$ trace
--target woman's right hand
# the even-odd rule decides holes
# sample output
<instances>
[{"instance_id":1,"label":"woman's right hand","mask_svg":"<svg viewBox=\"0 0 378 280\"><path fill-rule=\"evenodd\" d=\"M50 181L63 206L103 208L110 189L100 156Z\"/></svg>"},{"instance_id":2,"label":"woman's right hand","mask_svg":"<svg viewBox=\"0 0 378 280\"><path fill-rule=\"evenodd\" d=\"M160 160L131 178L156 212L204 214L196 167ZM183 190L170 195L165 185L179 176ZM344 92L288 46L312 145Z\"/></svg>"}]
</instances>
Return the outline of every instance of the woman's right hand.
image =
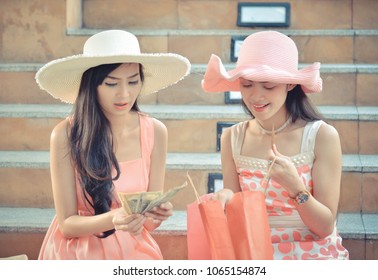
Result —
<instances>
[{"instance_id":1,"label":"woman's right hand","mask_svg":"<svg viewBox=\"0 0 378 280\"><path fill-rule=\"evenodd\" d=\"M123 209L120 209L120 211L117 211L113 217L112 221L114 225L115 230L119 230L126 231L133 235L139 235L142 231L144 228L144 224L146 220L146 216L139 214L133 214L129 215L125 213Z\"/></svg>"},{"instance_id":2,"label":"woman's right hand","mask_svg":"<svg viewBox=\"0 0 378 280\"><path fill-rule=\"evenodd\" d=\"M233 196L235 194L229 189L221 189L213 195L211 199L214 200L219 200L221 203L223 208L225 208L225 206Z\"/></svg>"}]
</instances>

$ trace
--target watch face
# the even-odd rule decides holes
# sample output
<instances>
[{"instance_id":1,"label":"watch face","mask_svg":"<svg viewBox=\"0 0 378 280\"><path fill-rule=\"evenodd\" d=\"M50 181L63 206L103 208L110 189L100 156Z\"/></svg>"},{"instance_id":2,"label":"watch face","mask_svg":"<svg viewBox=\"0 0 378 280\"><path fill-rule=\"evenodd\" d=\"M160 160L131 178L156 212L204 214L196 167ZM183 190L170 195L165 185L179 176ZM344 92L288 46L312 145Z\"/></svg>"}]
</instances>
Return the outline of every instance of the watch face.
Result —
<instances>
[{"instance_id":1,"label":"watch face","mask_svg":"<svg viewBox=\"0 0 378 280\"><path fill-rule=\"evenodd\" d=\"M300 193L297 198L297 202L298 204L302 204L306 202L309 198L309 195L305 192L301 193Z\"/></svg>"}]
</instances>

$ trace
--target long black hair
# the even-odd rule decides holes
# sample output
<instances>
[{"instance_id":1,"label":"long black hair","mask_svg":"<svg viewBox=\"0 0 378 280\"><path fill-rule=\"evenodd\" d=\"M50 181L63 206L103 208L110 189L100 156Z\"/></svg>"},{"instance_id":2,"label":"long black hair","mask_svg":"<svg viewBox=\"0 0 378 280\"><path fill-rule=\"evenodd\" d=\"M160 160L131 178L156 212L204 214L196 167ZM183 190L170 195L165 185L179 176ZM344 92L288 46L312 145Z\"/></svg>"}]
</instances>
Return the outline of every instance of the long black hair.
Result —
<instances>
[{"instance_id":1,"label":"long black hair","mask_svg":"<svg viewBox=\"0 0 378 280\"><path fill-rule=\"evenodd\" d=\"M77 173L79 181L82 187L85 199L93 209L95 216L110 211L114 199L113 194L113 180L117 180L120 175L120 168L113 149L113 138L110 124L102 110L98 100L97 88L112 71L119 67L121 63L115 64L105 64L91 68L84 72L82 77L78 95L73 108L73 121L69 136L71 157ZM114 229L101 233L98 237L104 238L114 233ZM135 111L139 111L136 100L131 110ZM140 76L142 83L144 79L142 69L142 65L140 65ZM112 170L116 171L114 178L112 175Z\"/></svg>"},{"instance_id":2,"label":"long black hair","mask_svg":"<svg viewBox=\"0 0 378 280\"><path fill-rule=\"evenodd\" d=\"M298 119L301 119L309 122L317 120L324 120L324 118L312 103L308 96L304 92L300 85L296 85L292 90L288 92L287 97L285 101L285 105L287 110L292 118L293 123ZM254 118L253 114L251 112L246 105L242 99L242 106L245 112Z\"/></svg>"}]
</instances>

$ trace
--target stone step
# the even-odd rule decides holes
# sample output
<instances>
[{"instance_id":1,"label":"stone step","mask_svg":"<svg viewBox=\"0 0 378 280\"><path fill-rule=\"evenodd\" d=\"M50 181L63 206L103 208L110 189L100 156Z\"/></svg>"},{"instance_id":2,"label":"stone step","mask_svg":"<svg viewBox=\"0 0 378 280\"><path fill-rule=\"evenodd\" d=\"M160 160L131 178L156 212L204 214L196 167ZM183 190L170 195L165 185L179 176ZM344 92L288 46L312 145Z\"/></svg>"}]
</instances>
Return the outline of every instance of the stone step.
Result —
<instances>
[{"instance_id":1,"label":"stone step","mask_svg":"<svg viewBox=\"0 0 378 280\"><path fill-rule=\"evenodd\" d=\"M210 53L213 52L228 56L230 52L230 34L250 33L257 30L237 26L237 1L200 1L191 0L187 1L164 1L163 7L169 2L167 10L154 6L153 12L141 22L139 13L135 6L114 4L115 8L105 14L101 8L104 4L99 1L88 1L84 5L81 25L89 28L74 30L67 28L66 18L70 17L64 3L50 3L46 1L38 7L9 2L3 5L3 9L9 11L4 17L2 48L2 57L3 61L45 62L54 58L61 57L75 53L79 53L85 40L91 33L110 28L127 29L135 33L138 29L153 34L143 37L139 35L143 50L153 52L176 52L186 54L196 62L204 63L204 58L208 59ZM316 33L319 40L314 40L315 34L307 37L302 33L298 43L302 54L306 54L308 61L315 56L319 59L325 57L334 62L345 57L349 60L341 62L367 62L374 58L377 62L377 56L375 51L376 39L372 38L372 33L378 28L375 20L377 16L375 1L360 1L363 3L353 3L342 1L326 1L320 4L311 4L307 1L301 1L291 0L293 4L291 9L293 13L290 28L276 28L284 32L290 32L293 37L302 32L311 32ZM49 26L41 26L40 14L44 14L43 21L49 22ZM19 19L18 25L12 24L13 17ZM210 14L203 7L209 8L215 12ZM199 34L188 39L190 33ZM147 8L138 11L145 11L151 8L149 3ZM27 50L15 46L28 46ZM336 37L330 37L330 33L336 33ZM210 36L208 30L217 35ZM147 6L144 2L140 1L142 6ZM225 34L223 41L220 34ZM107 8L113 4L105 4ZM75 33L79 36L69 36ZM195 49L188 47L195 45ZM155 20L156 15L159 19Z\"/></svg>"},{"instance_id":2,"label":"stone step","mask_svg":"<svg viewBox=\"0 0 378 280\"><path fill-rule=\"evenodd\" d=\"M33 260L37 259L42 242L48 227L56 211L51 208L10 208L0 207L0 216L2 217L0 221L0 258L17 255L13 253L21 251L27 255L29 259ZM161 248L164 259L173 260L187 259L186 230L186 213L183 211L175 211L174 216L155 231L151 233Z\"/></svg>"},{"instance_id":3,"label":"stone step","mask_svg":"<svg viewBox=\"0 0 378 280\"><path fill-rule=\"evenodd\" d=\"M233 61L232 54L234 47L234 40L238 41L242 40L247 36L259 30L194 30L140 30L126 29L137 35L143 52L155 53L160 52L166 53L167 52L177 53L186 57L194 64L203 64L208 62L211 54L217 54L225 63ZM378 30L349 30L327 31L320 30L314 31L278 30L288 35L293 39L297 46L299 51L299 61L302 63L311 63L317 61L326 64L331 63L355 63L359 64L372 63L378 63L378 54L374 51L378 38ZM28 52L19 52L15 49L9 50L11 59L6 57L7 52L4 52L5 59L3 61L7 63L17 62L32 63L41 62L46 63L50 60L81 53L84 42L90 36L102 30L95 29L87 30L80 29L78 32L69 32L70 37L66 35L59 39L67 45L71 45L69 49L65 48L58 48L51 54L51 50L39 49L39 46L34 46L36 52L41 52L37 56L33 56ZM52 35L44 34L42 40L47 40ZM196 45L195 51L189 46Z\"/></svg>"},{"instance_id":4,"label":"stone step","mask_svg":"<svg viewBox=\"0 0 378 280\"><path fill-rule=\"evenodd\" d=\"M321 66L321 74L324 84L322 94L313 94L309 96L316 105L378 106L378 100L375 93L378 85L378 64L373 64L368 64L331 64L323 63ZM39 89L34 77L36 72L44 64L36 63L0 63L0 79L2 82L0 85L0 103L15 104L58 104L60 101L51 97L49 94ZM192 64L191 74L177 84L173 86L163 90L156 94L148 95L140 101L145 104L218 105L225 104L225 92L208 94L203 92L201 85L201 81L206 68L206 64ZM225 63L226 70L230 70L236 65L232 63ZM302 63L300 67L307 66Z\"/></svg>"},{"instance_id":5,"label":"stone step","mask_svg":"<svg viewBox=\"0 0 378 280\"><path fill-rule=\"evenodd\" d=\"M373 51L378 39L378 30L355 30L278 30L291 37L297 45L299 52L299 61L305 63L311 63L317 61L324 63L378 63L378 54ZM181 54L185 56L193 63L206 63L212 53L216 54L221 57L223 62L231 62L231 54L234 47L234 40L242 40L247 36L259 30L216 29L204 30L180 30L175 29L161 30L154 30L132 29L128 28L127 30L133 33L139 38L142 49L147 52L172 52ZM78 30L69 30L68 34L71 35L88 37L104 29L80 29ZM196 51L187 47L193 45L193 42L202 42L196 45ZM79 54L81 51L82 47L81 45L76 47ZM165 46L168 48L161 48Z\"/></svg>"},{"instance_id":6,"label":"stone step","mask_svg":"<svg viewBox=\"0 0 378 280\"><path fill-rule=\"evenodd\" d=\"M193 62L209 57L210 51L229 56L231 34L250 33L257 30L237 26L237 1L200 1L196 0L176 1L162 1L151 9L151 3L143 1L132 1L120 4L119 0L108 3L97 1L75 1L84 3L81 12L67 9L67 2L41 1L38 5L26 4L21 5L16 1L7 1L1 6L7 13L3 15L2 42L1 60L9 62L44 62L81 51L85 39L93 33L105 29L114 28L127 29L136 33L138 29L151 34L144 37L139 35L143 50L154 52L181 52L193 58ZM377 2L372 0L360 1L325 1L318 2L290 0L291 6L291 20L289 28L276 28L284 32L288 32L294 37L302 34L298 42L302 53L309 59L315 56L319 58L327 57L333 61L345 58L350 62L366 62L378 59L375 51L376 39L373 34L377 29ZM68 20L78 13L80 21L76 26L84 26L88 29L71 29ZM307 37L303 32L315 33L319 40L313 35ZM189 38L189 33L198 33ZM145 12L154 10L148 14L145 18ZM223 33L225 40L219 40ZM217 35L210 36L209 31ZM16 25L14 18L19 19ZM50 23L45 25L40 21ZM329 35L336 33L336 37ZM139 20L142 15L144 20ZM188 47L195 45L195 48Z\"/></svg>"},{"instance_id":7,"label":"stone step","mask_svg":"<svg viewBox=\"0 0 378 280\"><path fill-rule=\"evenodd\" d=\"M53 207L53 203L49 165L49 152L45 151L0 151L0 192L0 205L8 207L23 207L46 208ZM343 168L339 210L343 212L353 212L378 213L378 155L355 155L343 155ZM189 173L197 190L200 195L210 192L218 187L218 182L221 178L220 153L169 153L167 157L165 185L165 190L180 185L187 180L186 174ZM187 204L193 202L196 198L192 189L188 187L176 195L172 201L176 210L184 210Z\"/></svg>"},{"instance_id":8,"label":"stone step","mask_svg":"<svg viewBox=\"0 0 378 280\"><path fill-rule=\"evenodd\" d=\"M141 110L164 122L168 129L169 136L168 147L168 152L219 152L219 137L223 128L232 124L249 118L239 104L235 105L141 105ZM7 136L0 138L0 150L48 150L51 131L56 124L64 118L68 116L71 110L71 105L61 104L40 105L34 104L0 104L0 133ZM378 150L378 121L378 107L352 106L318 106L319 110L325 117L329 123L335 126L340 135L343 152L347 154L375 154Z\"/></svg>"},{"instance_id":9,"label":"stone step","mask_svg":"<svg viewBox=\"0 0 378 280\"><path fill-rule=\"evenodd\" d=\"M189 0L185 1L161 1L158 7L154 7L154 13L149 13L149 17L142 21L138 20L144 13L136 11L151 10L151 3L142 1L119 5L110 13L103 13L103 10L107 9L109 4L98 1L94 1L84 2L82 14L84 19L84 26L89 26L92 28L113 28L112 21L117 23L120 28L131 28L160 29L164 28L185 29L231 29L236 27L238 11L238 2L245 2L243 1L202 1ZM361 28L378 28L374 20L378 6L374 1L368 1L369 4L358 1L352 5L348 2L342 1L327 1L320 3L305 1L289 0L285 2L290 4L290 11L291 17L290 28L303 29L324 29L347 28L354 26ZM274 0L254 1L255 2L278 2Z\"/></svg>"},{"instance_id":10,"label":"stone step","mask_svg":"<svg viewBox=\"0 0 378 280\"><path fill-rule=\"evenodd\" d=\"M2 218L0 222L0 248L1 246L0 258L21 254L26 254L29 259L36 259L38 254L45 234L55 213L55 209L49 208L40 209L38 208L14 208L0 207L0 215ZM340 234L343 239L343 244L349 251L351 260L369 260L378 259L378 214L342 213L338 214L337 226ZM174 211L174 215L160 226L153 234L162 251L164 258L169 260L178 259L182 260L187 259L186 219L187 217L186 211Z\"/></svg>"},{"instance_id":11,"label":"stone step","mask_svg":"<svg viewBox=\"0 0 378 280\"><path fill-rule=\"evenodd\" d=\"M251 29L237 26L237 1L160 1L159 6L143 1L137 2L133 1L123 2L116 0L106 3L98 1L75 1L83 4L82 13L67 9L68 1L57 3L53 1L47 2L19 4L16 0L3 3L3 10L8 11L4 16L3 38L2 58L6 61L48 61L51 57L64 56L77 50L75 46L81 46L86 38L82 35L67 39L70 29L69 19L78 14L81 21L76 25L89 27L91 31L110 28L154 30L223 30L227 31L238 30L251 33ZM290 0L291 6L291 20L289 28L276 28L283 31L324 30L347 30L354 28L359 31L367 29L377 29L377 1L324 1L317 3L310 1L300 1ZM163 51L176 47L167 41L167 36L162 36L157 34L153 44ZM208 40L202 36L200 46L209 45L219 48L219 43ZM140 21L142 11L149 14ZM173 38L177 46L179 42L177 38ZM183 47L187 46L186 42L182 42ZM277 2L274 0L269 0L264 2ZM111 6L111 13L106 12ZM344 48L343 43L338 48ZM362 51L365 55L371 53ZM18 18L17 24L13 21ZM46 21L49 25L43 25Z\"/></svg>"}]
</instances>

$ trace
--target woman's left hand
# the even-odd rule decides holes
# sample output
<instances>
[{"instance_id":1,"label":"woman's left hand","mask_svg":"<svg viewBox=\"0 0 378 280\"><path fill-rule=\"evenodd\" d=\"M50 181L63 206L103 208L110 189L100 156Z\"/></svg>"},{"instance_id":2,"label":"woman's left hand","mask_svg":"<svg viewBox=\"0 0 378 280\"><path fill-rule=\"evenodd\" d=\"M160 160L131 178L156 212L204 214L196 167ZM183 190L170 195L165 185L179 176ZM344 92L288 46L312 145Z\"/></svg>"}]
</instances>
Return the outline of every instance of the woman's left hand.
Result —
<instances>
[{"instance_id":1,"label":"woman's left hand","mask_svg":"<svg viewBox=\"0 0 378 280\"><path fill-rule=\"evenodd\" d=\"M144 215L148 218L149 218L154 222L152 223L158 224L166 220L171 216L173 215L173 205L169 202L165 202L167 203L162 203L160 206L156 207L155 207L150 211L145 213Z\"/></svg>"}]
</instances>

